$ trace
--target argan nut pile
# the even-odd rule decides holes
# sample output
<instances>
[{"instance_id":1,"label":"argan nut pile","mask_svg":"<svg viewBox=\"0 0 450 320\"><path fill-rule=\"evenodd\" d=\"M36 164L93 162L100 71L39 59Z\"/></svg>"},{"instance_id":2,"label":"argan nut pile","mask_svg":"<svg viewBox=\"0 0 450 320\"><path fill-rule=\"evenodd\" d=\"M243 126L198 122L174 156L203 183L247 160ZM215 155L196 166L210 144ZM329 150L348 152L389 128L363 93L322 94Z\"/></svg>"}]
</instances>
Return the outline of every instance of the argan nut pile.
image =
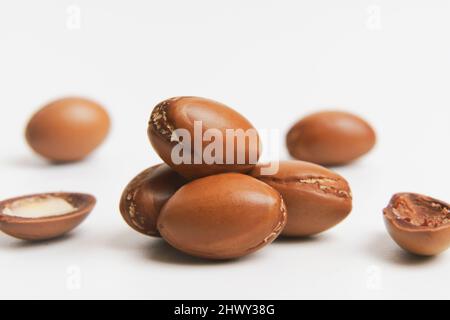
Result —
<instances>
[{"instance_id":1,"label":"argan nut pile","mask_svg":"<svg viewBox=\"0 0 450 320\"><path fill-rule=\"evenodd\" d=\"M141 233L151 236L159 236L159 232L157 229L157 223L160 212L163 206L180 187L187 183L187 180L180 175L165 164L161 164L149 168L137 175L128 185L123 192L120 204L120 210L124 219L130 227Z\"/></svg>"},{"instance_id":2,"label":"argan nut pile","mask_svg":"<svg viewBox=\"0 0 450 320\"><path fill-rule=\"evenodd\" d=\"M95 102L83 98L75 97L70 97L57 100L46 105L33 115L26 128L26 139L31 148L37 153L43 157L53 162L72 162L81 160L86 157L96 149L105 139L109 131L110 125L110 119L108 114L102 106Z\"/></svg>"},{"instance_id":3,"label":"argan nut pile","mask_svg":"<svg viewBox=\"0 0 450 320\"><path fill-rule=\"evenodd\" d=\"M293 126L288 133L286 139L287 147L291 155L296 159L315 163L327 166L345 165L353 161L367 153L373 148L376 142L376 135L374 130L366 121L359 117L350 113L337 111L325 111L310 115L302 119Z\"/></svg>"},{"instance_id":4,"label":"argan nut pile","mask_svg":"<svg viewBox=\"0 0 450 320\"><path fill-rule=\"evenodd\" d=\"M170 198L162 210L158 222L158 228L163 238L176 248L194 256L213 259L224 259L237 258L253 252L261 248L275 240L285 226L287 217L285 205L279 193L269 186L249 176L237 173L227 173L207 177L196 180L184 186Z\"/></svg>"},{"instance_id":5,"label":"argan nut pile","mask_svg":"<svg viewBox=\"0 0 450 320\"><path fill-rule=\"evenodd\" d=\"M352 197L349 185L345 179L329 170L314 164L297 161L282 162L278 173L265 177L262 172L263 165L257 165L261 149L259 135L249 121L232 109L218 102L198 97L177 97L162 102L155 107L149 121L148 136L155 150L166 163L146 170L131 181L122 194L120 208L122 216L131 227L141 233L152 236L161 236L175 248L190 255L210 259L230 259L245 256L271 243L281 234L294 237L310 236L325 231L342 221L352 211ZM209 163L204 158L213 140L217 147L218 137L226 137L218 144L225 151L212 155L217 162ZM255 133L245 137L245 143L240 143L235 135L227 135L231 131ZM214 140L210 138L192 142L196 135L206 136L211 130L217 134ZM230 154L234 163L226 162ZM178 154L184 161L179 163Z\"/></svg>"},{"instance_id":6,"label":"argan nut pile","mask_svg":"<svg viewBox=\"0 0 450 320\"><path fill-rule=\"evenodd\" d=\"M160 102L152 112L148 128L148 136L152 145L160 157L173 169L186 178L191 179L222 173L231 172L245 173L251 170L259 159L260 152L259 135L251 123L239 113L223 104L212 100L196 97L177 97ZM216 162L209 164L202 160L203 153L207 152L208 146L211 142L200 139L201 147L194 151L196 134L196 123L201 134L211 129L225 138L221 147L223 151L220 157L222 164ZM252 132L254 141L250 141L250 137L245 140L245 146L240 147L236 136L227 137L226 130L240 130ZM173 163L173 153L179 146L185 146L184 155L180 149L181 163ZM227 164L227 155L237 160L232 164ZM237 159L243 159L242 163L238 163ZM181 133L187 136L180 137ZM178 133L174 134L177 129Z\"/></svg>"},{"instance_id":7,"label":"argan nut pile","mask_svg":"<svg viewBox=\"0 0 450 320\"><path fill-rule=\"evenodd\" d=\"M94 207L96 203L96 199L91 195L75 193L48 193L25 196L11 199L0 202L0 230L9 235L20 239L32 241L41 240L47 240L62 236L75 228L87 217Z\"/></svg>"},{"instance_id":8,"label":"argan nut pile","mask_svg":"<svg viewBox=\"0 0 450 320\"><path fill-rule=\"evenodd\" d=\"M388 232L396 243L401 247L407 251L417 255L428 256L436 255L448 249L450 245L450 205L446 203L436 199L422 195L411 193L400 193L393 196L388 206L384 211L384 219Z\"/></svg>"},{"instance_id":9,"label":"argan nut pile","mask_svg":"<svg viewBox=\"0 0 450 320\"><path fill-rule=\"evenodd\" d=\"M289 216L288 222L282 233L284 236L299 237L312 236L327 230L336 225L348 216L352 209L352 194L348 183L344 178L330 170L315 164L299 161L284 161L279 163L279 169L277 173L273 175L262 175L261 170L266 165L258 165L251 174L253 176L271 186L281 193L286 204Z\"/></svg>"}]
</instances>

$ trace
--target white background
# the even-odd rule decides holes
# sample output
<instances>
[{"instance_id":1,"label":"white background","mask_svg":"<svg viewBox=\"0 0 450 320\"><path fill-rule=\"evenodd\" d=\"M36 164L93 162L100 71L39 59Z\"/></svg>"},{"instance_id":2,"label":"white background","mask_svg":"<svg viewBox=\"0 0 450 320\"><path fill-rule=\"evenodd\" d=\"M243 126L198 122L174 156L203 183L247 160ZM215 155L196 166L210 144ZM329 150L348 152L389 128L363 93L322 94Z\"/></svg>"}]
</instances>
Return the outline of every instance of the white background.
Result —
<instances>
[{"instance_id":1,"label":"white background","mask_svg":"<svg viewBox=\"0 0 450 320\"><path fill-rule=\"evenodd\" d=\"M260 298L450 298L450 251L433 259L418 259L403 253L387 235L382 220L382 210L394 192L414 191L449 201L450 73L450 1L360 0L327 1L205 0L111 1L73 0L11 1L1 0L0 7L0 194L2 199L23 194L63 190L94 193L99 200L96 209L81 227L63 239L37 244L26 243L0 234L0 298L143 298L147 299ZM135 233L123 222L118 210L118 201L123 188L137 172L160 161L148 142L146 135L147 120L154 104L175 95L199 95L219 100L237 109L261 129L280 129L282 136L297 118L323 108L340 108L358 113L370 121L380 135L377 149L354 165L336 169L350 181L355 197L354 210L347 220L329 232L310 240L281 240L253 255L237 261L217 263L192 259L176 252L162 242ZM75 165L50 166L30 151L22 137L26 121L37 108L51 99L74 94L91 97L103 103L109 110L113 119L113 131L106 143L87 161ZM81 27L72 24L69 16L81 9ZM288 156L282 143L282 157Z\"/></svg>"}]
</instances>

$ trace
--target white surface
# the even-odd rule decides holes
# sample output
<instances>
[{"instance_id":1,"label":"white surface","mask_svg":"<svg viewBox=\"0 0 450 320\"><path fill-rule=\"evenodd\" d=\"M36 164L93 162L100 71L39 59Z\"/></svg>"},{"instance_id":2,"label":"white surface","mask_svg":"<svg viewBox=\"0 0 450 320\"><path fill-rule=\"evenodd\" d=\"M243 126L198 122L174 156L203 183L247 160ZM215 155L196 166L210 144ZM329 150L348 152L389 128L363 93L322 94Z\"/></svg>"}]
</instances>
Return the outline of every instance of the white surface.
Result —
<instances>
[{"instance_id":1,"label":"white surface","mask_svg":"<svg viewBox=\"0 0 450 320\"><path fill-rule=\"evenodd\" d=\"M100 201L93 213L81 227L64 239L34 245L0 234L0 298L303 298L450 298L450 251L433 259L415 259L405 254L391 241L384 228L381 211L395 191L415 191L449 201L450 74L449 1L376 0L280 1L251 0L203 1L81 1L1 1L0 6L0 120L0 198L32 193L64 190L94 193ZM135 234L121 219L117 206L122 189L137 172L160 161L146 139L146 122L152 108L157 102L174 95L199 95L222 101L242 112L259 128L279 128L283 134L297 117L322 108L339 107L358 113L373 123L379 133L379 142L375 151L352 166L336 169L350 181L355 195L355 210L344 223L314 240L280 241L246 259L225 263L207 263L180 255L159 241ZM23 140L24 125L33 111L46 101L68 94L79 94L95 98L108 106L114 121L114 129L107 143L89 160L75 165L50 166L32 154ZM81 8L81 29L66 26L70 4Z\"/></svg>"}]
</instances>

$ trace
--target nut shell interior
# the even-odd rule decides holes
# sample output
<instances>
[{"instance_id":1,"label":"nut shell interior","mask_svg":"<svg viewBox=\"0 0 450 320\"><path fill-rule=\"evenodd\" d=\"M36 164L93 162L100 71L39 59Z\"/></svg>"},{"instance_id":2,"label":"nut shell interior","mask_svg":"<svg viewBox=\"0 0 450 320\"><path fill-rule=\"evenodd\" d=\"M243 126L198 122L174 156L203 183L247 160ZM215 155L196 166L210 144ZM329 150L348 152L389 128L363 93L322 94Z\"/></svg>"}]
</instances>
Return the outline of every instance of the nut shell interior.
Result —
<instances>
[{"instance_id":1,"label":"nut shell interior","mask_svg":"<svg viewBox=\"0 0 450 320\"><path fill-rule=\"evenodd\" d=\"M426 256L436 255L448 249L450 245L450 205L439 200L419 194L409 193L400 193L393 196L387 208L385 208L383 214L385 223L389 233L396 243L405 250L414 254Z\"/></svg>"},{"instance_id":2,"label":"nut shell interior","mask_svg":"<svg viewBox=\"0 0 450 320\"><path fill-rule=\"evenodd\" d=\"M93 209L96 203L96 199L92 195L77 193L47 193L45 194L38 194L19 197L10 199L0 202L0 230L9 235L19 239L33 241L42 240L46 240L62 236L77 227L89 214ZM69 204L73 210L66 212L55 212L50 210L48 215L41 212L35 217L29 217L14 215L21 211L16 208L22 203L25 205L34 202L44 202L47 200L52 201L57 198ZM59 207L62 209L69 209L69 207ZM42 206L35 210L42 210ZM56 208L52 206L52 210Z\"/></svg>"}]
</instances>

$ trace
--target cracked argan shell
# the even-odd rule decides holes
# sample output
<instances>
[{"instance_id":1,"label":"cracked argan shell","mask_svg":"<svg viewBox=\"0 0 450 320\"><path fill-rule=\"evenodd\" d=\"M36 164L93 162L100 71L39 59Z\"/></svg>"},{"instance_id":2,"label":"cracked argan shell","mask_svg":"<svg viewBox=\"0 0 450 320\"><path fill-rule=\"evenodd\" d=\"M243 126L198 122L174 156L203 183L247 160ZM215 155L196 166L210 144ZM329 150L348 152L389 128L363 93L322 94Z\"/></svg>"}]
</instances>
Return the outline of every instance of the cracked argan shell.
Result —
<instances>
[{"instance_id":1,"label":"cracked argan shell","mask_svg":"<svg viewBox=\"0 0 450 320\"><path fill-rule=\"evenodd\" d=\"M69 232L79 225L89 214L93 209L96 203L96 199L92 196L87 194L73 193L46 193L19 197L0 202L0 230L9 235L20 239L32 241L37 240L45 240L59 237Z\"/></svg>"},{"instance_id":2,"label":"cracked argan shell","mask_svg":"<svg viewBox=\"0 0 450 320\"><path fill-rule=\"evenodd\" d=\"M236 111L221 103L200 97L175 97L159 103L152 112L148 128L148 137L153 147L163 161L183 176L189 179L193 179L216 174L231 172L245 173L250 171L258 161L261 149L259 136L257 131L249 121ZM189 134L189 138L181 137L181 131ZM208 139L203 136L208 133L214 135ZM182 146L183 152L179 152L174 148ZM246 133L246 136L239 137L239 133ZM200 124L198 130L196 130L196 124ZM216 139L216 135L220 135L220 140ZM216 142L219 150L215 150ZM174 159L173 154L180 158Z\"/></svg>"},{"instance_id":3,"label":"cracked argan shell","mask_svg":"<svg viewBox=\"0 0 450 320\"><path fill-rule=\"evenodd\" d=\"M374 146L376 142L376 135L374 129L363 119L351 113L336 111L325 111L310 115L302 119L293 126L288 133L286 138L287 148L294 159L311 162L326 166L343 165L351 162L369 152Z\"/></svg>"},{"instance_id":4,"label":"cracked argan shell","mask_svg":"<svg viewBox=\"0 0 450 320\"><path fill-rule=\"evenodd\" d=\"M417 255L428 256L436 255L448 249L450 245L450 205L444 202L423 195L412 193L400 193L393 196L387 208L385 208L383 213L385 224L389 233L393 239L400 247L409 252Z\"/></svg>"},{"instance_id":5,"label":"cracked argan shell","mask_svg":"<svg viewBox=\"0 0 450 320\"><path fill-rule=\"evenodd\" d=\"M339 223L347 217L352 209L352 194L348 182L342 177L332 171L318 165L301 161L284 161L279 163L279 168L278 172L272 175L263 175L262 169L268 165L258 165L250 175L268 184L281 193L286 204L288 215L288 222L282 233L283 236L298 237L315 235L331 228Z\"/></svg>"},{"instance_id":6,"label":"cracked argan shell","mask_svg":"<svg viewBox=\"0 0 450 320\"><path fill-rule=\"evenodd\" d=\"M109 131L110 125L110 119L108 114L102 106L95 102L87 99L76 97L68 97L51 102L35 113L29 122L26 128L26 139L31 148L37 153L48 160L55 162L71 162L81 160L93 152L105 139Z\"/></svg>"},{"instance_id":7,"label":"cracked argan shell","mask_svg":"<svg viewBox=\"0 0 450 320\"><path fill-rule=\"evenodd\" d=\"M167 201L180 187L184 185L187 181L177 173L165 164L162 164L148 168L135 177L126 187L122 195L120 203L120 211L124 219L131 228L145 235L158 237L159 233L156 226L157 220L161 209Z\"/></svg>"},{"instance_id":8,"label":"cracked argan shell","mask_svg":"<svg viewBox=\"0 0 450 320\"><path fill-rule=\"evenodd\" d=\"M190 182L175 193L162 209L158 222L158 228L163 238L176 248L188 254L206 259L229 259L241 257L251 253L272 242L280 233L286 222L286 209L280 194L268 185L246 175L234 173L228 173L203 178Z\"/></svg>"}]
</instances>

